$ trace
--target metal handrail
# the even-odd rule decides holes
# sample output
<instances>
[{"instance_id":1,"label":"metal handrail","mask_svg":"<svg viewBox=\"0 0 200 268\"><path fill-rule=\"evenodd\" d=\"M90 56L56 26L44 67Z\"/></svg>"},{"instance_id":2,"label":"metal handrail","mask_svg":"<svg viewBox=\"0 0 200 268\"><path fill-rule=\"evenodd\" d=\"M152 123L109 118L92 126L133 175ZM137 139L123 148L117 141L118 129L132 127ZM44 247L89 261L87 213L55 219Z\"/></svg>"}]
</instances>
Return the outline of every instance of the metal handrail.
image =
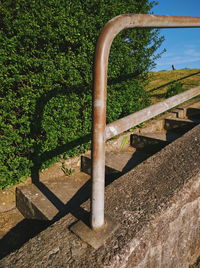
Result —
<instances>
[{"instance_id":1,"label":"metal handrail","mask_svg":"<svg viewBox=\"0 0 200 268\"><path fill-rule=\"evenodd\" d=\"M107 86L107 78L108 60L111 44L117 34L124 29L129 28L191 28L200 27L200 17L187 17L169 16L157 15L135 14L124 14L111 19L103 28L99 37L96 49L93 79L94 83L93 94L93 115L92 150L92 187L91 210L91 228L96 230L104 226L104 199L105 177L105 141L111 137L116 135L136 125L177 105L200 94L200 87L190 90L187 96L183 93L169 99L164 102L156 104L139 112L116 121L110 124L106 128L106 108ZM147 116L143 116L142 121L137 120L138 113L144 111L149 115ZM181 103L178 98L181 97Z\"/></svg>"},{"instance_id":2,"label":"metal handrail","mask_svg":"<svg viewBox=\"0 0 200 268\"><path fill-rule=\"evenodd\" d=\"M139 111L129 115L125 117L115 121L107 125L105 131L105 139L107 140L115 136L120 134L125 131L142 123L176 106L199 95L200 93L200 86L193 88L182 93L178 94L163 101L159 102Z\"/></svg>"}]
</instances>

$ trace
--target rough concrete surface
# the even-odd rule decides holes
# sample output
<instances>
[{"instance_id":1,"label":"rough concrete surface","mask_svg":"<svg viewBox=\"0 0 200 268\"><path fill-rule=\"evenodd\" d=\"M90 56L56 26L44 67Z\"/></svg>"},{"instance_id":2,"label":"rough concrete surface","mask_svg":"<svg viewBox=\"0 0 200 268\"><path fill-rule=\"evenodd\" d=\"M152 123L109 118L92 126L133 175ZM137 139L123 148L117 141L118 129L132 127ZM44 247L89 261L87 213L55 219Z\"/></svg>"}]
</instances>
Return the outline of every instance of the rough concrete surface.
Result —
<instances>
[{"instance_id":1,"label":"rough concrete surface","mask_svg":"<svg viewBox=\"0 0 200 268\"><path fill-rule=\"evenodd\" d=\"M94 267L168 267L183 268L194 262L198 256L200 248L200 132L200 126L197 126L182 137L166 147L114 182L106 188L106 213L120 226L112 237L107 241L105 245L96 250L83 242L69 230L70 225L75 222L76 217L81 219L84 207L86 214L89 207L88 201L55 223L25 244L21 248L0 261L0 267L75 267L89 268Z\"/></svg>"}]
</instances>

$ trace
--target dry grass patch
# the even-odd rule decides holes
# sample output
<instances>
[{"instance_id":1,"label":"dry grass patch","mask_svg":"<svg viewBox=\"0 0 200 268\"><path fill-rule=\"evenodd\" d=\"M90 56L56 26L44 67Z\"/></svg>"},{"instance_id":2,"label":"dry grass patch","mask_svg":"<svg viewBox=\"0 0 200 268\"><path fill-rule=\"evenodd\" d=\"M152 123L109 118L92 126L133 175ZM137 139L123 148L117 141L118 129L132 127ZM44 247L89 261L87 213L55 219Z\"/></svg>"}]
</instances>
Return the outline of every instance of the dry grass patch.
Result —
<instances>
[{"instance_id":1,"label":"dry grass patch","mask_svg":"<svg viewBox=\"0 0 200 268\"><path fill-rule=\"evenodd\" d=\"M182 84L183 86L183 90L186 90L200 85L200 69L187 69L183 70L165 71L156 72L153 72L149 73L150 82L147 87L146 90L151 92L152 98L152 103L155 103L164 99L165 99L165 94L169 89L171 85L177 82Z\"/></svg>"}]
</instances>

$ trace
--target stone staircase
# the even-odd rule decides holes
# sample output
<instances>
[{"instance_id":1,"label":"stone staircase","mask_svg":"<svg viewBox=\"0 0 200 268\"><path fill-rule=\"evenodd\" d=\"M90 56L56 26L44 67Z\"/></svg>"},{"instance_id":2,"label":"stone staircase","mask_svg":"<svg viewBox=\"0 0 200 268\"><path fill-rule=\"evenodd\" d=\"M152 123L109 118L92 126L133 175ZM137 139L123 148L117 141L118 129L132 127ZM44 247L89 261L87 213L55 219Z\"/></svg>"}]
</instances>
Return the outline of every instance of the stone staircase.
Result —
<instances>
[{"instance_id":1,"label":"stone staircase","mask_svg":"<svg viewBox=\"0 0 200 268\"><path fill-rule=\"evenodd\" d=\"M116 139L109 142L106 150L106 184L110 184L114 180L131 170L140 163L170 143L177 139L200 122L200 103L197 102L187 107L178 108L160 118L153 120L142 128L138 129L135 131L126 133L123 138L127 142L121 142L120 146L113 148L109 143L116 143ZM38 181L36 184L29 184L21 187L17 187L16 192L16 206L25 218L32 219L55 221L90 198L90 186L91 182L90 178L91 170L91 160L88 154L81 157L81 171L68 177L64 176L60 176L55 179Z\"/></svg>"},{"instance_id":2,"label":"stone staircase","mask_svg":"<svg viewBox=\"0 0 200 268\"><path fill-rule=\"evenodd\" d=\"M106 174L110 174L117 173L121 175L129 171L144 160L178 138L180 137L195 126L200 123L200 108L191 108L190 107L186 108L178 109L167 115L170 116L156 121L151 124L150 131L149 127L141 129L140 133L136 133L130 134L129 138L129 142L130 146L123 150L115 151L110 151L106 152ZM83 156L81 160L81 171L91 175L91 159L87 156ZM178 116L174 119L173 116Z\"/></svg>"}]
</instances>

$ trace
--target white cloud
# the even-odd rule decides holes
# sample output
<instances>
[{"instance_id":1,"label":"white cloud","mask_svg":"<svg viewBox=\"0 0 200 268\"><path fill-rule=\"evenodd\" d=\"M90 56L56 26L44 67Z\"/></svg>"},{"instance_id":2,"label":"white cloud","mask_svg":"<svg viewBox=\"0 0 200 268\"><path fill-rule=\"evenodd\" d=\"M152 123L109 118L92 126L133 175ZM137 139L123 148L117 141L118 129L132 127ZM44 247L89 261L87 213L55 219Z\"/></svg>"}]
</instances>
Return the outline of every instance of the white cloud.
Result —
<instances>
[{"instance_id":1,"label":"white cloud","mask_svg":"<svg viewBox=\"0 0 200 268\"><path fill-rule=\"evenodd\" d=\"M196 40L195 41L193 44L184 44L184 48L189 49L198 49L199 51L200 45L200 41Z\"/></svg>"},{"instance_id":2,"label":"white cloud","mask_svg":"<svg viewBox=\"0 0 200 268\"><path fill-rule=\"evenodd\" d=\"M173 52L172 50L168 51L164 54L162 56L157 62L157 67L160 69L161 66L166 67L164 66L178 65L185 64L183 65L194 63L200 62L200 44L194 43L196 44L186 45L185 45L181 48L180 46L180 50L176 51L174 50ZM199 63L199 67L200 67L200 63Z\"/></svg>"},{"instance_id":3,"label":"white cloud","mask_svg":"<svg viewBox=\"0 0 200 268\"><path fill-rule=\"evenodd\" d=\"M183 54L194 57L199 57L200 55L200 51L197 51L196 49L190 48L192 49L189 49L183 52L185 53Z\"/></svg>"},{"instance_id":4,"label":"white cloud","mask_svg":"<svg viewBox=\"0 0 200 268\"><path fill-rule=\"evenodd\" d=\"M193 58L189 57L191 58L181 56L178 56L174 57L168 58L165 60L160 60L157 62L157 66L172 65L173 63L173 65L189 63L196 62L200 61L200 56L198 57Z\"/></svg>"}]
</instances>

